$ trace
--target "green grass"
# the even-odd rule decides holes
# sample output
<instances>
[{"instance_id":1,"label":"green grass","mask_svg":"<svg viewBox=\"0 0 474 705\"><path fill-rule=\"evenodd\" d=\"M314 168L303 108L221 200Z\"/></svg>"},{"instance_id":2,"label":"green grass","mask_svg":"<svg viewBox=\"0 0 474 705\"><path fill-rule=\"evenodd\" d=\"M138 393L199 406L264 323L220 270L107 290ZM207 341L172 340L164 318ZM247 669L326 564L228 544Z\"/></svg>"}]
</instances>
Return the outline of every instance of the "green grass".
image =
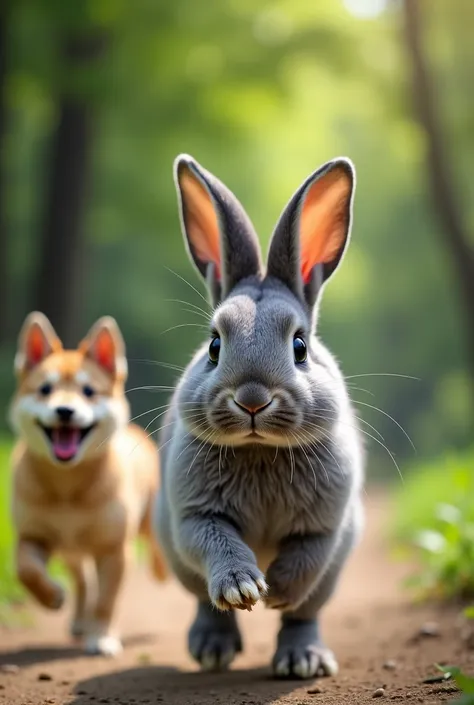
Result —
<instances>
[{"instance_id":1,"label":"green grass","mask_svg":"<svg viewBox=\"0 0 474 705\"><path fill-rule=\"evenodd\" d=\"M462 454L452 454L433 463L428 463L412 470L409 474L403 487L397 491L395 516L393 530L399 545L409 549L417 559L418 569L408 582L417 592L418 596L445 599L474 598L474 451Z\"/></svg>"},{"instance_id":2,"label":"green grass","mask_svg":"<svg viewBox=\"0 0 474 705\"><path fill-rule=\"evenodd\" d=\"M12 475L11 471L10 456L12 448L12 440L2 436L0 440L0 625L12 625L29 621L29 614L22 609L25 597L25 593L16 579L14 565L14 532L10 517L10 500Z\"/></svg>"},{"instance_id":3,"label":"green grass","mask_svg":"<svg viewBox=\"0 0 474 705\"><path fill-rule=\"evenodd\" d=\"M10 457L12 446L12 441L3 437L0 441L0 609L2 604L21 600L22 594L21 589L16 580L14 571L13 562L14 533L10 518L10 491L12 474L10 464Z\"/></svg>"}]
</instances>

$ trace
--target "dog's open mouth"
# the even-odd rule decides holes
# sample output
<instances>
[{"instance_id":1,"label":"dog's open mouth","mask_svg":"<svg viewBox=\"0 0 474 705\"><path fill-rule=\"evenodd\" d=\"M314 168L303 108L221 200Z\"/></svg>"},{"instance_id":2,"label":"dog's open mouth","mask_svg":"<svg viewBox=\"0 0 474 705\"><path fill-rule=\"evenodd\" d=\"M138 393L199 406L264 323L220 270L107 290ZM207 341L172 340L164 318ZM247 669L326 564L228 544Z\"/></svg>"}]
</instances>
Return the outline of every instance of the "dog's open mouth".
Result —
<instances>
[{"instance_id":1,"label":"dog's open mouth","mask_svg":"<svg viewBox=\"0 0 474 705\"><path fill-rule=\"evenodd\" d=\"M46 427L40 424L41 427L48 438L51 444L54 455L58 460L69 461L73 459L77 454L81 444L85 438L94 428L94 424L85 428L80 428L69 425L64 425L56 427Z\"/></svg>"}]
</instances>

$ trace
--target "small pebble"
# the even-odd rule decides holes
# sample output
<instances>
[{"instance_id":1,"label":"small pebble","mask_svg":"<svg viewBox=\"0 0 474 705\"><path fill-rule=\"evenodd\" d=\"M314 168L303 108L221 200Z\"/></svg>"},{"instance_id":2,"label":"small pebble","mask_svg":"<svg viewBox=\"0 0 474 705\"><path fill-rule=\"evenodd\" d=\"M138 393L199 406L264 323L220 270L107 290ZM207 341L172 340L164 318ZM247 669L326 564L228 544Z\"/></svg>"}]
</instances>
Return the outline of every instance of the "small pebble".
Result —
<instances>
[{"instance_id":1,"label":"small pebble","mask_svg":"<svg viewBox=\"0 0 474 705\"><path fill-rule=\"evenodd\" d=\"M395 670L397 667L397 662L394 660L390 659L386 661L385 661L383 665L383 668L386 670Z\"/></svg>"},{"instance_id":2,"label":"small pebble","mask_svg":"<svg viewBox=\"0 0 474 705\"><path fill-rule=\"evenodd\" d=\"M7 674L16 674L18 673L20 669L18 665L12 664L3 664L0 668L0 672Z\"/></svg>"},{"instance_id":3,"label":"small pebble","mask_svg":"<svg viewBox=\"0 0 474 705\"><path fill-rule=\"evenodd\" d=\"M440 636L440 631L438 623L434 622L427 622L421 627L419 632L420 636L427 637L436 637Z\"/></svg>"},{"instance_id":4,"label":"small pebble","mask_svg":"<svg viewBox=\"0 0 474 705\"><path fill-rule=\"evenodd\" d=\"M383 688L378 688L373 692L372 697L375 698L384 697L385 695L385 689Z\"/></svg>"},{"instance_id":5,"label":"small pebble","mask_svg":"<svg viewBox=\"0 0 474 705\"><path fill-rule=\"evenodd\" d=\"M320 694L324 692L322 688L320 686L316 685L307 690L307 693L310 695Z\"/></svg>"},{"instance_id":6,"label":"small pebble","mask_svg":"<svg viewBox=\"0 0 474 705\"><path fill-rule=\"evenodd\" d=\"M37 679L40 681L51 681L54 679L53 678L50 673L42 672L40 674L39 672Z\"/></svg>"}]
</instances>

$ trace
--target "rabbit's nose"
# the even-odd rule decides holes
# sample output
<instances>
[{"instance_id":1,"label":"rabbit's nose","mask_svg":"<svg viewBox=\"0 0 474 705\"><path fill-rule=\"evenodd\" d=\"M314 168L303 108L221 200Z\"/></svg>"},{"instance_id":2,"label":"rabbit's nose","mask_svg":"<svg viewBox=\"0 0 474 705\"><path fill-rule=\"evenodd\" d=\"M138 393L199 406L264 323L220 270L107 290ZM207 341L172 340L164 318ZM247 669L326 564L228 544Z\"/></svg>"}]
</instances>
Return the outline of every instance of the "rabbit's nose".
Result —
<instances>
[{"instance_id":1,"label":"rabbit's nose","mask_svg":"<svg viewBox=\"0 0 474 705\"><path fill-rule=\"evenodd\" d=\"M253 415L261 411L267 407L272 403L272 397L268 389L259 384L247 384L249 385L244 385L237 390L234 396L234 401L237 406L249 413Z\"/></svg>"}]
</instances>

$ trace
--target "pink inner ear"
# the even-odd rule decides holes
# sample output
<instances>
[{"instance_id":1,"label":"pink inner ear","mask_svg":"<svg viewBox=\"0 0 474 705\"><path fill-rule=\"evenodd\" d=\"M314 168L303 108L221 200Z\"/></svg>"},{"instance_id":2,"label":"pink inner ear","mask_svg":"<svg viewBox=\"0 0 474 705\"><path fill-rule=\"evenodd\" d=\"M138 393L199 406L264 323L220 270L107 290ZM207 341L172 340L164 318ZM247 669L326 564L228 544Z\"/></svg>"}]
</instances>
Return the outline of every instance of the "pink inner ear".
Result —
<instances>
[{"instance_id":1,"label":"pink inner ear","mask_svg":"<svg viewBox=\"0 0 474 705\"><path fill-rule=\"evenodd\" d=\"M300 218L300 247L301 273L304 284L308 283L314 265L328 263L336 259L345 242L346 236L346 224L344 215L350 193L351 183L346 174L336 169L314 183L306 194Z\"/></svg>"},{"instance_id":2,"label":"pink inner ear","mask_svg":"<svg viewBox=\"0 0 474 705\"><path fill-rule=\"evenodd\" d=\"M93 345L92 350L92 356L97 363L111 373L115 372L115 347L113 339L109 332L104 330L99 333L96 340Z\"/></svg>"},{"instance_id":3,"label":"pink inner ear","mask_svg":"<svg viewBox=\"0 0 474 705\"><path fill-rule=\"evenodd\" d=\"M26 345L26 352L28 365L33 366L41 362L47 354L47 347L44 335L40 328L36 325L34 325L29 332Z\"/></svg>"},{"instance_id":4,"label":"pink inner ear","mask_svg":"<svg viewBox=\"0 0 474 705\"><path fill-rule=\"evenodd\" d=\"M215 274L219 281L221 277L220 252L220 237L218 220L212 200L206 188L191 171L185 170L180 177L180 185L183 195L183 201L185 209L185 221L187 233L196 257L203 263L213 263L215 267Z\"/></svg>"}]
</instances>

